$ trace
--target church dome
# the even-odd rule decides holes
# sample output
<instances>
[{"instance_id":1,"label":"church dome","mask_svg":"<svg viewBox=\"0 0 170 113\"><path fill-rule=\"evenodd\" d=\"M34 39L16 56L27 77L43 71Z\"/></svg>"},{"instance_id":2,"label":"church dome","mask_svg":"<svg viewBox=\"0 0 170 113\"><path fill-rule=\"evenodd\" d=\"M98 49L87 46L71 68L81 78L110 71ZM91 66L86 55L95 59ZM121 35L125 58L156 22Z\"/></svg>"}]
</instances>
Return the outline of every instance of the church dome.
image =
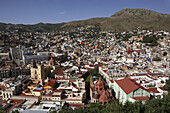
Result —
<instances>
[{"instance_id":1,"label":"church dome","mask_svg":"<svg viewBox=\"0 0 170 113\"><path fill-rule=\"evenodd\" d=\"M97 82L96 82L95 86L98 86L103 87L104 85L104 81L101 80L101 76Z\"/></svg>"},{"instance_id":2,"label":"church dome","mask_svg":"<svg viewBox=\"0 0 170 113\"><path fill-rule=\"evenodd\" d=\"M99 102L104 102L102 101L107 102L108 100L108 98L104 90L104 93L100 96L99 100L101 101Z\"/></svg>"},{"instance_id":3,"label":"church dome","mask_svg":"<svg viewBox=\"0 0 170 113\"><path fill-rule=\"evenodd\" d=\"M97 92L100 94L101 96L104 92L104 89L101 90Z\"/></svg>"},{"instance_id":4,"label":"church dome","mask_svg":"<svg viewBox=\"0 0 170 113\"><path fill-rule=\"evenodd\" d=\"M99 96L99 94L96 94L92 97L95 99L99 99L100 94Z\"/></svg>"}]
</instances>

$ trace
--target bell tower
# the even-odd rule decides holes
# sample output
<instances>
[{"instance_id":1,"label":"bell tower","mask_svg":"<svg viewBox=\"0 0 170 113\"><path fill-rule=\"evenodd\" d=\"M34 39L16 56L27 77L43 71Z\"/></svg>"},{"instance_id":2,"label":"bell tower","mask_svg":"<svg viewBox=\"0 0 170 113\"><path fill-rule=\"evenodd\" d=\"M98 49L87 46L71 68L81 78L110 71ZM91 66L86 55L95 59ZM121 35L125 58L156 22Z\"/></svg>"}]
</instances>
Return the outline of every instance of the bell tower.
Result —
<instances>
[{"instance_id":1,"label":"bell tower","mask_svg":"<svg viewBox=\"0 0 170 113\"><path fill-rule=\"evenodd\" d=\"M44 65L42 64L36 64L34 60L32 60L31 65L31 69L30 67L31 71L31 80L35 83L41 82L44 78L45 79Z\"/></svg>"}]
</instances>

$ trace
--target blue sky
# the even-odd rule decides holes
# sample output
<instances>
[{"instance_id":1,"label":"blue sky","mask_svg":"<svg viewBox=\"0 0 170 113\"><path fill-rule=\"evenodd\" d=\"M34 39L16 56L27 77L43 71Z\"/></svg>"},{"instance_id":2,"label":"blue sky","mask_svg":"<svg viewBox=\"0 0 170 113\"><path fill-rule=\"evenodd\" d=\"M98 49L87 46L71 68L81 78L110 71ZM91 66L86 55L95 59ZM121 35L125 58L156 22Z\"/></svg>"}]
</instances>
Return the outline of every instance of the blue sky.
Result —
<instances>
[{"instance_id":1,"label":"blue sky","mask_svg":"<svg viewBox=\"0 0 170 113\"><path fill-rule=\"evenodd\" d=\"M125 8L144 8L156 11L157 12L163 13L170 14L170 0L0 0L0 22L19 24L34 24L42 22L45 23L53 23L68 22L70 21L88 19L94 17L108 17L112 15L116 12Z\"/></svg>"}]
</instances>

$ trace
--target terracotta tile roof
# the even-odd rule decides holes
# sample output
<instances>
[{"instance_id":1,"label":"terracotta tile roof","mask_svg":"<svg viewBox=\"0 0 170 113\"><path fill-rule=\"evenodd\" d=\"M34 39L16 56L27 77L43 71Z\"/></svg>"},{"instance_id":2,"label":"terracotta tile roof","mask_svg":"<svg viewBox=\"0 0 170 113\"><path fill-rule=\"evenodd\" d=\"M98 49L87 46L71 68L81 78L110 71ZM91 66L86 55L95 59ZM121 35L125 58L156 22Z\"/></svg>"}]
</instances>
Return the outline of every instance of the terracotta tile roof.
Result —
<instances>
[{"instance_id":1,"label":"terracotta tile roof","mask_svg":"<svg viewBox=\"0 0 170 113\"><path fill-rule=\"evenodd\" d=\"M36 100L29 108L30 109L36 104Z\"/></svg>"},{"instance_id":2,"label":"terracotta tile roof","mask_svg":"<svg viewBox=\"0 0 170 113\"><path fill-rule=\"evenodd\" d=\"M107 73L108 70L102 70L106 73Z\"/></svg>"},{"instance_id":3,"label":"terracotta tile roof","mask_svg":"<svg viewBox=\"0 0 170 113\"><path fill-rule=\"evenodd\" d=\"M25 100L13 100L15 99L11 100L16 103L15 104L9 108L9 112L10 111L16 107L17 107L22 104Z\"/></svg>"},{"instance_id":4,"label":"terracotta tile roof","mask_svg":"<svg viewBox=\"0 0 170 113\"><path fill-rule=\"evenodd\" d=\"M150 81L146 81L143 83L150 83Z\"/></svg>"},{"instance_id":5,"label":"terracotta tile roof","mask_svg":"<svg viewBox=\"0 0 170 113\"><path fill-rule=\"evenodd\" d=\"M152 77L153 76L163 75L161 73L151 73Z\"/></svg>"},{"instance_id":6,"label":"terracotta tile roof","mask_svg":"<svg viewBox=\"0 0 170 113\"><path fill-rule=\"evenodd\" d=\"M140 87L142 89L148 92L145 87L141 86L141 84L136 82L133 80L131 81L134 81L136 85Z\"/></svg>"},{"instance_id":7,"label":"terracotta tile roof","mask_svg":"<svg viewBox=\"0 0 170 113\"><path fill-rule=\"evenodd\" d=\"M26 100L21 100L11 99L10 100L17 103L22 103Z\"/></svg>"},{"instance_id":8,"label":"terracotta tile roof","mask_svg":"<svg viewBox=\"0 0 170 113\"><path fill-rule=\"evenodd\" d=\"M155 86L154 88L145 89L149 92L158 93L160 93Z\"/></svg>"},{"instance_id":9,"label":"terracotta tile roof","mask_svg":"<svg viewBox=\"0 0 170 113\"><path fill-rule=\"evenodd\" d=\"M11 81L15 79L15 77L13 77L12 76Z\"/></svg>"},{"instance_id":10,"label":"terracotta tile roof","mask_svg":"<svg viewBox=\"0 0 170 113\"><path fill-rule=\"evenodd\" d=\"M149 97L147 96L145 97L132 97L133 99L138 100L144 101L149 100Z\"/></svg>"},{"instance_id":11,"label":"terracotta tile roof","mask_svg":"<svg viewBox=\"0 0 170 113\"><path fill-rule=\"evenodd\" d=\"M149 69L146 68L145 70L150 74L151 73Z\"/></svg>"},{"instance_id":12,"label":"terracotta tile roof","mask_svg":"<svg viewBox=\"0 0 170 113\"><path fill-rule=\"evenodd\" d=\"M111 83L113 83L113 80L110 80Z\"/></svg>"},{"instance_id":13,"label":"terracotta tile roof","mask_svg":"<svg viewBox=\"0 0 170 113\"><path fill-rule=\"evenodd\" d=\"M56 81L55 79L50 79L49 82L48 82L43 86L49 86L53 87Z\"/></svg>"},{"instance_id":14,"label":"terracotta tile roof","mask_svg":"<svg viewBox=\"0 0 170 113\"><path fill-rule=\"evenodd\" d=\"M69 80L69 82L76 82L76 80Z\"/></svg>"},{"instance_id":15,"label":"terracotta tile roof","mask_svg":"<svg viewBox=\"0 0 170 113\"><path fill-rule=\"evenodd\" d=\"M56 90L53 92L62 92L64 90Z\"/></svg>"},{"instance_id":16,"label":"terracotta tile roof","mask_svg":"<svg viewBox=\"0 0 170 113\"><path fill-rule=\"evenodd\" d=\"M133 50L131 49L129 49L126 51L128 54L132 54Z\"/></svg>"},{"instance_id":17,"label":"terracotta tile roof","mask_svg":"<svg viewBox=\"0 0 170 113\"><path fill-rule=\"evenodd\" d=\"M42 92L42 90L35 89L32 91L38 92Z\"/></svg>"},{"instance_id":18,"label":"terracotta tile roof","mask_svg":"<svg viewBox=\"0 0 170 113\"><path fill-rule=\"evenodd\" d=\"M69 106L74 107L79 107L77 108L81 107L84 107L84 104L69 104Z\"/></svg>"},{"instance_id":19,"label":"terracotta tile roof","mask_svg":"<svg viewBox=\"0 0 170 113\"><path fill-rule=\"evenodd\" d=\"M82 74L82 72L77 72L77 74Z\"/></svg>"},{"instance_id":20,"label":"terracotta tile roof","mask_svg":"<svg viewBox=\"0 0 170 113\"><path fill-rule=\"evenodd\" d=\"M57 77L56 80L70 80L66 78L61 78Z\"/></svg>"},{"instance_id":21,"label":"terracotta tile roof","mask_svg":"<svg viewBox=\"0 0 170 113\"><path fill-rule=\"evenodd\" d=\"M1 90L5 89L6 87L7 86L1 85L0 86Z\"/></svg>"},{"instance_id":22,"label":"terracotta tile roof","mask_svg":"<svg viewBox=\"0 0 170 113\"><path fill-rule=\"evenodd\" d=\"M94 65L94 67L100 66L104 64L102 63Z\"/></svg>"},{"instance_id":23,"label":"terracotta tile roof","mask_svg":"<svg viewBox=\"0 0 170 113\"><path fill-rule=\"evenodd\" d=\"M91 70L95 67L86 67L87 70Z\"/></svg>"},{"instance_id":24,"label":"terracotta tile roof","mask_svg":"<svg viewBox=\"0 0 170 113\"><path fill-rule=\"evenodd\" d=\"M166 91L163 87L159 87L161 90Z\"/></svg>"},{"instance_id":25,"label":"terracotta tile roof","mask_svg":"<svg viewBox=\"0 0 170 113\"><path fill-rule=\"evenodd\" d=\"M126 79L116 80L115 81L126 94L128 94L135 90L139 88L139 86L137 85L128 78L124 78Z\"/></svg>"}]
</instances>

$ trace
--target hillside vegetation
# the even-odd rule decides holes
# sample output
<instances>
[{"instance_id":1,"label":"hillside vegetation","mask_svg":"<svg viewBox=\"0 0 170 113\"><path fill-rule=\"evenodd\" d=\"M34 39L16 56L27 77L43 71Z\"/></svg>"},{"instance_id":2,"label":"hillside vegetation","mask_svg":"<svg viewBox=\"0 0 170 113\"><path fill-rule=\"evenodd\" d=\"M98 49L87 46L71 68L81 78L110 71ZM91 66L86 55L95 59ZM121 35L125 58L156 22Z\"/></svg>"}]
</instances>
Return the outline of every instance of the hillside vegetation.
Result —
<instances>
[{"instance_id":1,"label":"hillside vegetation","mask_svg":"<svg viewBox=\"0 0 170 113\"><path fill-rule=\"evenodd\" d=\"M116 32L129 31L135 29L138 27L140 27L146 29L161 30L170 31L170 14L163 14L155 12L150 10L144 9L130 9L126 8L128 9L124 9L116 13L110 17L106 18L94 18L86 20L79 21L75 21L64 24L62 27L65 26L74 26L92 24L92 25L96 24L99 25L100 29L104 31L118 31Z\"/></svg>"},{"instance_id":2,"label":"hillside vegetation","mask_svg":"<svg viewBox=\"0 0 170 113\"><path fill-rule=\"evenodd\" d=\"M130 31L135 29L138 27L140 27L144 29L161 30L170 31L170 14L163 14L155 12L150 10L144 9L131 9L127 8L115 13L111 17L103 18L95 18L84 20L68 22L69 23L51 24L45 24L41 23L33 25L26 25L18 24L16 25L12 24L8 24L0 23L0 31L16 30L25 31L35 31L46 32L62 30L69 30L76 27L84 26L89 25L93 25L97 26L103 31L117 31L115 32Z\"/></svg>"}]
</instances>

